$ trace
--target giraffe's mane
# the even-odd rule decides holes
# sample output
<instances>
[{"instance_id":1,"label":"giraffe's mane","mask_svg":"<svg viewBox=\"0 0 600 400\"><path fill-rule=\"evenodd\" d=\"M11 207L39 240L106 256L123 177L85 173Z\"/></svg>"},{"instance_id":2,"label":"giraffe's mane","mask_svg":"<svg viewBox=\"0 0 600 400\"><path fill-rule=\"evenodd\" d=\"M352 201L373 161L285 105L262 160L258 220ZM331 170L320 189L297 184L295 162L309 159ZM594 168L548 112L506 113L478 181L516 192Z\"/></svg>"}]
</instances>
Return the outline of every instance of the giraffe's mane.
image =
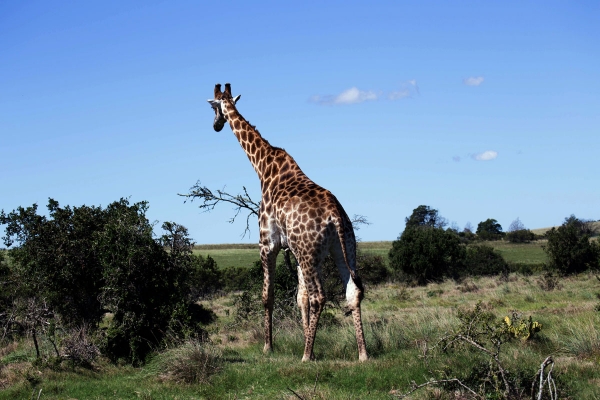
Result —
<instances>
[{"instance_id":1,"label":"giraffe's mane","mask_svg":"<svg viewBox=\"0 0 600 400\"><path fill-rule=\"evenodd\" d=\"M234 105L233 106L233 107L241 120L245 122L249 125L251 129L255 131L265 142L268 145L274 150L280 150L286 153L287 155L287 151L283 148L271 145L269 141L264 137L256 127L256 126L251 124L248 120L244 118Z\"/></svg>"},{"instance_id":2,"label":"giraffe's mane","mask_svg":"<svg viewBox=\"0 0 600 400\"><path fill-rule=\"evenodd\" d=\"M264 137L262 135L255 125L253 125L238 111L236 105L232 104L233 108L240 120L248 124L248 126L264 140L265 144L269 146L274 153L281 152L285 155L284 156L290 160L292 165L294 165L297 170L304 175L301 169L293 157L282 147L274 146Z\"/></svg>"}]
</instances>

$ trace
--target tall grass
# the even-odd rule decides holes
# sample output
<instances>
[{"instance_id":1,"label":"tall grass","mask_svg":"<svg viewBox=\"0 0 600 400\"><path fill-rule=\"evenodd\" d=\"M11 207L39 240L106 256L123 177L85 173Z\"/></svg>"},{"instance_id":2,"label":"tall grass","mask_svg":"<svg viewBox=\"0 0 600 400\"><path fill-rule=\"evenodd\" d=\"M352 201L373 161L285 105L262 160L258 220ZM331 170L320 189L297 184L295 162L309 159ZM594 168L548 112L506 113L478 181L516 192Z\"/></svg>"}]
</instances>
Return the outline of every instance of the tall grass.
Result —
<instances>
[{"instance_id":1,"label":"tall grass","mask_svg":"<svg viewBox=\"0 0 600 400\"><path fill-rule=\"evenodd\" d=\"M161 399L174 398L217 399L250 398L297 399L295 393L306 399L390 399L390 393L404 393L410 389L412 381L422 383L441 376L456 377L476 385L483 384L480 374L489 364L489 359L477 351L441 351L433 354L432 349L442 336L455 331L459 324L456 309L471 308L479 301L500 320L515 309L541 323L543 327L535 339L525 342L514 340L504 348L500 358L511 379L523 388L528 386L544 358L553 354L556 362L555 375L563 398L600 398L600 367L600 312L595 310L600 283L593 276L583 275L562 279L560 289L545 291L537 283L539 276L525 277L512 273L508 280L491 277L471 279L468 291L451 281L416 287L388 284L369 288L363 303L363 320L370 360L364 364L358 361L354 329L350 319L337 309L328 310L317 333L315 348L316 362L301 363L304 341L301 324L296 315L281 316L276 322L273 354L262 354L262 320L259 316L242 324L235 322L232 297L211 298L210 306L220 317L207 328L212 344L189 343L159 353L143 368L119 367L98 359L93 370L62 368L52 369L31 366L31 343L11 345L1 352L0 383L0 399L30 398L32 388L43 389L42 399L85 398ZM454 398L457 388L442 385L435 389L424 389L412 395L413 399L438 398Z\"/></svg>"},{"instance_id":2,"label":"tall grass","mask_svg":"<svg viewBox=\"0 0 600 400\"><path fill-rule=\"evenodd\" d=\"M222 350L209 344L191 340L180 346L168 350L158 356L155 362L159 367L159 375L161 379L172 382L190 384L199 384L208 383L210 377L220 371L223 367L224 362L223 357Z\"/></svg>"},{"instance_id":3,"label":"tall grass","mask_svg":"<svg viewBox=\"0 0 600 400\"><path fill-rule=\"evenodd\" d=\"M553 339L561 353L581 359L595 359L600 360L600 316L598 312L596 315L586 316L577 318L569 319L565 324L564 328L559 332L555 332Z\"/></svg>"}]
</instances>

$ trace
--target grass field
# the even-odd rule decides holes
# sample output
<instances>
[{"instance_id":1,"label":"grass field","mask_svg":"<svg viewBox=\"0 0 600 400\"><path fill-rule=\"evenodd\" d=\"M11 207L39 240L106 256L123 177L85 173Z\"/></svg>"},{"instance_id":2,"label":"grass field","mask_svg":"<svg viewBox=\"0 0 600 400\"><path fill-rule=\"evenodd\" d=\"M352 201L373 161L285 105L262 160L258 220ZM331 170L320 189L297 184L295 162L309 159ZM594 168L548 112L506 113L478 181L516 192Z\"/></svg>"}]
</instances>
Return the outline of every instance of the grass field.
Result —
<instances>
[{"instance_id":1,"label":"grass field","mask_svg":"<svg viewBox=\"0 0 600 400\"><path fill-rule=\"evenodd\" d=\"M548 242L545 239L524 244L516 244L505 241L499 241L483 242L486 244L494 248L502 255L504 259L510 263L539 264L547 262L547 256L542 247Z\"/></svg>"},{"instance_id":2,"label":"grass field","mask_svg":"<svg viewBox=\"0 0 600 400\"><path fill-rule=\"evenodd\" d=\"M194 246L194 253L202 255L204 257L211 256L220 268L234 267L251 267L255 261L260 260L259 248L257 244L255 245L237 244L239 245L200 245ZM283 260L282 252L279 257Z\"/></svg>"},{"instance_id":3,"label":"grass field","mask_svg":"<svg viewBox=\"0 0 600 400\"><path fill-rule=\"evenodd\" d=\"M256 261L260 259L258 245L250 244L229 244L225 245L198 245L194 247L194 252L205 257L209 255L215 260L220 268L235 266L249 267ZM547 258L542 248L546 241L541 240L525 244L514 244L503 241L482 242L482 243L493 247L509 262L528 264L540 264L546 262ZM387 263L389 250L392 248L392 241L377 241L375 242L360 242L358 245L359 250L369 254L380 255ZM278 259L279 263L283 261L283 252L281 251Z\"/></svg>"},{"instance_id":4,"label":"grass field","mask_svg":"<svg viewBox=\"0 0 600 400\"><path fill-rule=\"evenodd\" d=\"M250 267L255 261L260 260L259 249L258 244L226 244L222 245L198 245L194 246L194 253L199 254L205 257L210 256L216 261L218 266L222 268L237 266ZM380 242L363 242L359 243L359 249L372 254L381 255L386 260L392 241L382 241ZM278 262L283 262L283 252L279 253Z\"/></svg>"},{"instance_id":5,"label":"grass field","mask_svg":"<svg viewBox=\"0 0 600 400\"><path fill-rule=\"evenodd\" d=\"M45 368L33 364L35 352L30 340L9 345L0 351L0 399L35 398L42 389L41 399L390 399L409 390L412 382L423 383L431 378L456 377L468 382L473 371L489 364L489 359L474 351L436 352L435 347L441 337L456 330L459 325L457 310L473 308L478 301L500 321L505 316L517 312L542 324L542 329L532 341L514 340L506 344L500 358L505 368L520 379L532 379L544 359L551 354L555 361L554 376L562 399L600 399L600 280L590 273L560 280L555 291L543 290L543 275L525 276L512 273L507 281L492 277L468 279L460 283L447 281L416 288L390 283L368 288L363 305L363 318L370 359L367 363L358 363L352 321L339 309L328 310L330 324L319 328L315 346L316 362L301 363L303 337L298 315L293 312L276 318L274 329L275 352L267 356L262 353L262 318L236 320L235 293L201 302L216 313L219 319L206 327L212 341L202 349L213 356L200 359L204 366L214 366L214 372L201 383L191 384L177 381L169 360L179 357L185 366L198 366L198 353L183 353L182 348L162 349L143 367L117 366L100 359L92 370L63 364L59 367ZM250 263L257 259L257 247L223 246L214 248L199 247L195 250L226 263ZM520 245L491 242L510 262L539 263L545 259L539 243ZM453 394L432 387L417 390L408 399L454 399ZM392 242L366 242L360 244L362 250L386 256ZM51 344L43 342L42 347L47 354L52 354Z\"/></svg>"},{"instance_id":6,"label":"grass field","mask_svg":"<svg viewBox=\"0 0 600 400\"><path fill-rule=\"evenodd\" d=\"M275 353L267 355L262 354L261 321L236 322L233 311L233 297L227 296L203 302L217 313L219 320L210 327L212 347L219 357L218 371L203 384L183 384L170 381L164 368L166 352L156 356L143 368L119 367L101 361L95 370L70 369L56 370L24 366L33 356L33 348L21 345L13 353L1 354L3 366L0 382L16 382L0 391L1 399L30 398L33 388L42 389L42 399L236 399L298 399L294 393L306 399L391 399L390 393L402 393L409 390L411 381L423 383L443 368L465 379L462 369L466 371L482 358L476 354L463 355L436 353L426 366L422 357L424 346L433 347L441 336L453 330L458 324L456 309L473 307L476 302L482 301L500 318L516 309L544 325L536 340L525 342L515 340L507 345L501 359L508 370L532 377L545 357L553 354L556 364L554 373L563 399L598 399L600 394L600 314L596 311L600 282L588 274L563 280L561 290L546 292L537 283L538 277L512 276L507 283L494 278L475 279L461 286L451 282L411 288L393 284L382 285L371 290L363 302L365 331L372 359L365 363L358 363L351 321L339 311L333 312L339 323L319 329L315 350L317 362L300 363L303 342L300 324L293 318L278 319L275 324ZM432 388L419 390L410 399L444 398Z\"/></svg>"}]
</instances>

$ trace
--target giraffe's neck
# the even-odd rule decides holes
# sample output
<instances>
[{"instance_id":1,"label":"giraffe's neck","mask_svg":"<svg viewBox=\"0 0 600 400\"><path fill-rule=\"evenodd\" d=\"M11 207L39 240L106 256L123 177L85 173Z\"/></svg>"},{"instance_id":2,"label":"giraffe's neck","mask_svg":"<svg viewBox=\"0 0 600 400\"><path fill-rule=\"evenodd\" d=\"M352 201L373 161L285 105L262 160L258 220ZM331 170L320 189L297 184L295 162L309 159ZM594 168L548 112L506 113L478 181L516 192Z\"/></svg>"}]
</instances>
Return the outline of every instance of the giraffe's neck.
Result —
<instances>
[{"instance_id":1,"label":"giraffe's neck","mask_svg":"<svg viewBox=\"0 0 600 400\"><path fill-rule=\"evenodd\" d=\"M233 132L254 168L258 176L262 183L269 173L268 169L273 160L274 155L276 148L270 145L270 143L262 137L256 128L249 124L233 106L229 105L225 112L230 125Z\"/></svg>"}]
</instances>

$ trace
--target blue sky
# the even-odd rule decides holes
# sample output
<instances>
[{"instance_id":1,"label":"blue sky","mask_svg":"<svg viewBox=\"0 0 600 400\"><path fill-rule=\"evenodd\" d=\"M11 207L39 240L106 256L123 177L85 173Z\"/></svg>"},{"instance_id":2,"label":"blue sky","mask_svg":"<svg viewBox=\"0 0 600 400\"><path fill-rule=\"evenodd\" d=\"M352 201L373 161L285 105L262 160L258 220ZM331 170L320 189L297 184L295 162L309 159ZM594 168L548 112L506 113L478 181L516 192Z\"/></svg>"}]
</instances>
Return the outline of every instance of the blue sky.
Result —
<instances>
[{"instance_id":1,"label":"blue sky","mask_svg":"<svg viewBox=\"0 0 600 400\"><path fill-rule=\"evenodd\" d=\"M233 209L224 205L210 213L201 213L195 203L185 203L176 193L185 193L198 180L207 187L238 193L244 185L256 200L260 197L259 180L228 126L219 133L212 131L213 112L207 103L215 83L231 82L234 94L242 94L238 109L274 145L286 148L312 180L335 193L349 214L363 214L373 223L357 232L363 240L394 240L404 228L404 219L420 204L430 205L461 228L493 217L506 229L517 216L529 229L558 225L570 214L589 219L600 219L600 39L600 2L572 1L434 2L426 1L340 2L54 1L0 1L0 207L6 211L36 203L43 209L51 196L63 205L106 205L122 197L150 202L149 219L183 223L197 243L257 242L258 232L255 219L250 237L241 238L244 222L228 224Z\"/></svg>"}]
</instances>

